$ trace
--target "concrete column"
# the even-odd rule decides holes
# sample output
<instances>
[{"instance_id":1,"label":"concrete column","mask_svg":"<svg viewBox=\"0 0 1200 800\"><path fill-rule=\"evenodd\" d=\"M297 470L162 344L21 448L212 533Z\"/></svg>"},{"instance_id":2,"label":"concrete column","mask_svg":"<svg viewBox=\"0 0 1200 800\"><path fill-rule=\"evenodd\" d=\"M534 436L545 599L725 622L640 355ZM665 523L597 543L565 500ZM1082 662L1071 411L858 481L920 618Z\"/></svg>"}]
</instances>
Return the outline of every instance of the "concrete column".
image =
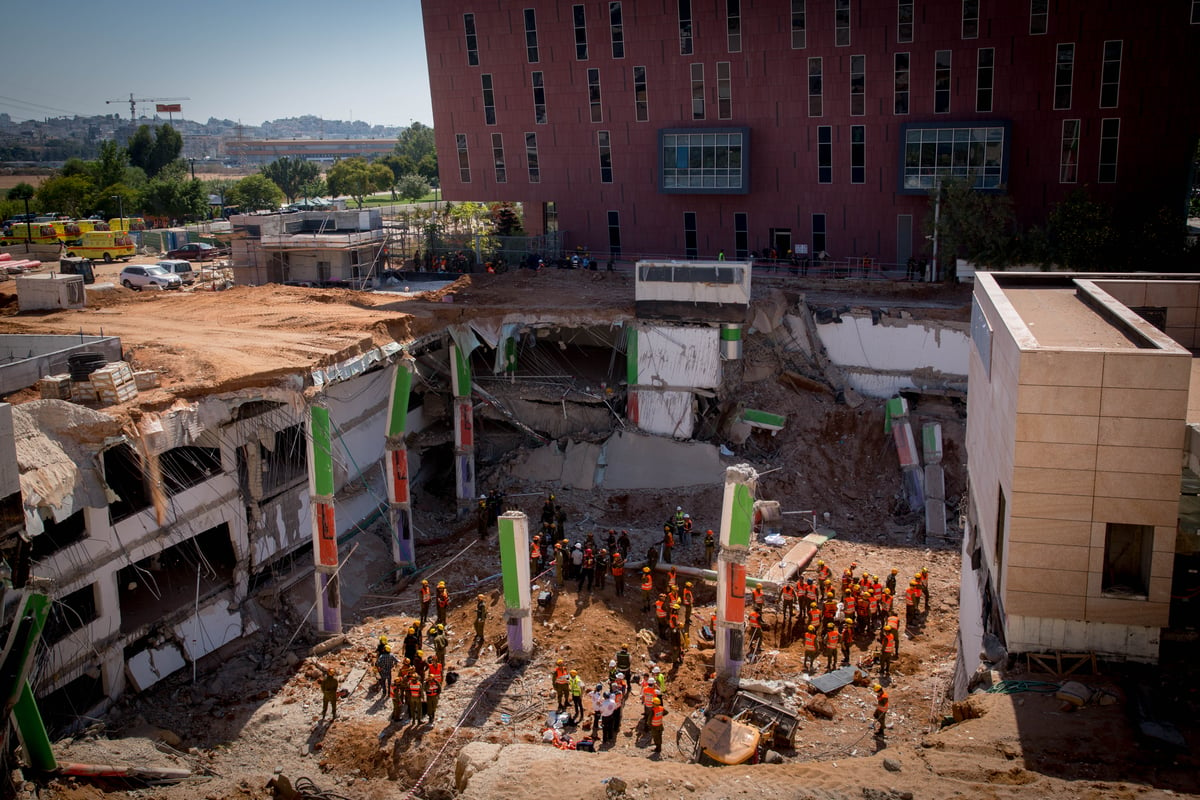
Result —
<instances>
[{"instance_id":1,"label":"concrete column","mask_svg":"<svg viewBox=\"0 0 1200 800\"><path fill-rule=\"evenodd\" d=\"M313 405L310 410L308 444L309 479L311 502L317 625L320 630L330 632L341 632L341 598L336 574L339 564L334 496L334 482L329 409Z\"/></svg>"},{"instance_id":2,"label":"concrete column","mask_svg":"<svg viewBox=\"0 0 1200 800\"><path fill-rule=\"evenodd\" d=\"M473 507L475 499L475 470L474 455L473 410L471 400L471 377L469 354L463 353L456 343L450 342L450 364L452 377L455 451L456 495L459 515L467 513Z\"/></svg>"},{"instance_id":3,"label":"concrete column","mask_svg":"<svg viewBox=\"0 0 1200 800\"><path fill-rule=\"evenodd\" d=\"M415 548L412 527L408 459L405 440L412 373L410 361L397 362L389 401L385 449L386 453L385 462L389 508L389 517L392 533L392 555L395 566L411 570L415 568Z\"/></svg>"},{"instance_id":4,"label":"concrete column","mask_svg":"<svg viewBox=\"0 0 1200 800\"><path fill-rule=\"evenodd\" d=\"M638 328L628 325L626 343L626 378L627 390L626 417L629 422L636 426L639 424L639 414L638 391L631 387L638 385L639 376L638 369Z\"/></svg>"},{"instance_id":5,"label":"concrete column","mask_svg":"<svg viewBox=\"0 0 1200 800\"><path fill-rule=\"evenodd\" d=\"M717 569L717 608L715 665L718 677L737 679L744 661L746 565L752 533L757 472L747 464L729 466L726 471L723 503L720 527L720 546Z\"/></svg>"},{"instance_id":6,"label":"concrete column","mask_svg":"<svg viewBox=\"0 0 1200 800\"><path fill-rule=\"evenodd\" d=\"M504 618L506 624L507 640L510 658L527 659L532 655L533 643L532 611L529 564L529 540L528 519L522 511L508 511L498 518L499 541L505 608Z\"/></svg>"}]
</instances>

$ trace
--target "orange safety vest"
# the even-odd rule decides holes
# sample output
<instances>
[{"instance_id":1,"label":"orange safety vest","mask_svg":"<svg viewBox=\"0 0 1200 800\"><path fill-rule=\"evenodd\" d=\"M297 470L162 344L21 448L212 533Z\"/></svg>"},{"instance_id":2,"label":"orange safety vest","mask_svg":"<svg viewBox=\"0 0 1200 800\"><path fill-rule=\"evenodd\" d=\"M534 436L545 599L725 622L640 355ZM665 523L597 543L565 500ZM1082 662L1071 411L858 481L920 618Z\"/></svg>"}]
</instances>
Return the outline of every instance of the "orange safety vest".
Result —
<instances>
[{"instance_id":1,"label":"orange safety vest","mask_svg":"<svg viewBox=\"0 0 1200 800\"><path fill-rule=\"evenodd\" d=\"M894 633L888 633L884 640L883 647L883 652L886 654L894 655L896 650L896 643Z\"/></svg>"},{"instance_id":2,"label":"orange safety vest","mask_svg":"<svg viewBox=\"0 0 1200 800\"><path fill-rule=\"evenodd\" d=\"M679 627L679 619L676 613L672 612L669 619L669 624L670 628L675 629Z\"/></svg>"},{"instance_id":3,"label":"orange safety vest","mask_svg":"<svg viewBox=\"0 0 1200 800\"><path fill-rule=\"evenodd\" d=\"M754 605L760 606L764 604L764 595L761 587L755 587L752 593Z\"/></svg>"},{"instance_id":4,"label":"orange safety vest","mask_svg":"<svg viewBox=\"0 0 1200 800\"><path fill-rule=\"evenodd\" d=\"M809 613L809 624L814 625L820 622L822 616L820 608L810 608Z\"/></svg>"},{"instance_id":5,"label":"orange safety vest","mask_svg":"<svg viewBox=\"0 0 1200 800\"><path fill-rule=\"evenodd\" d=\"M682 604L686 606L693 606L693 595L690 589L685 588L682 595L683 599Z\"/></svg>"},{"instance_id":6,"label":"orange safety vest","mask_svg":"<svg viewBox=\"0 0 1200 800\"><path fill-rule=\"evenodd\" d=\"M619 555L615 555L612 562L611 572L614 577L622 577L624 573L624 562Z\"/></svg>"},{"instance_id":7,"label":"orange safety vest","mask_svg":"<svg viewBox=\"0 0 1200 800\"><path fill-rule=\"evenodd\" d=\"M878 695L877 702L877 711L883 712L887 713L889 706L889 696L885 689Z\"/></svg>"},{"instance_id":8,"label":"orange safety vest","mask_svg":"<svg viewBox=\"0 0 1200 800\"><path fill-rule=\"evenodd\" d=\"M810 631L805 633L805 649L811 651L815 651L817 647L816 633Z\"/></svg>"},{"instance_id":9,"label":"orange safety vest","mask_svg":"<svg viewBox=\"0 0 1200 800\"><path fill-rule=\"evenodd\" d=\"M651 573L644 573L641 587L643 591L649 592L653 590L653 579Z\"/></svg>"},{"instance_id":10,"label":"orange safety vest","mask_svg":"<svg viewBox=\"0 0 1200 800\"><path fill-rule=\"evenodd\" d=\"M442 678L443 670L441 663L435 659L428 665L429 674L431 678L435 678L440 682Z\"/></svg>"},{"instance_id":11,"label":"orange safety vest","mask_svg":"<svg viewBox=\"0 0 1200 800\"><path fill-rule=\"evenodd\" d=\"M885 614L890 614L893 608L894 597L889 594L884 594L880 602L882 610Z\"/></svg>"},{"instance_id":12,"label":"orange safety vest","mask_svg":"<svg viewBox=\"0 0 1200 800\"><path fill-rule=\"evenodd\" d=\"M565 667L559 666L555 668L554 683L559 684L566 684L569 679L569 674Z\"/></svg>"},{"instance_id":13,"label":"orange safety vest","mask_svg":"<svg viewBox=\"0 0 1200 800\"><path fill-rule=\"evenodd\" d=\"M532 545L530 551L530 559L540 559L540 548L536 541Z\"/></svg>"},{"instance_id":14,"label":"orange safety vest","mask_svg":"<svg viewBox=\"0 0 1200 800\"><path fill-rule=\"evenodd\" d=\"M822 581L827 580L831 576L832 572L831 568L827 565L821 565L817 570L818 578Z\"/></svg>"},{"instance_id":15,"label":"orange safety vest","mask_svg":"<svg viewBox=\"0 0 1200 800\"><path fill-rule=\"evenodd\" d=\"M761 622L760 615L756 612L751 612L749 616L749 623L751 627L756 629L761 628Z\"/></svg>"},{"instance_id":16,"label":"orange safety vest","mask_svg":"<svg viewBox=\"0 0 1200 800\"><path fill-rule=\"evenodd\" d=\"M839 634L836 628L828 630L826 634L826 647L829 649L836 649L839 643Z\"/></svg>"},{"instance_id":17,"label":"orange safety vest","mask_svg":"<svg viewBox=\"0 0 1200 800\"><path fill-rule=\"evenodd\" d=\"M865 618L868 616L870 603L868 599L864 596L861 596L856 600L857 614L860 618Z\"/></svg>"},{"instance_id":18,"label":"orange safety vest","mask_svg":"<svg viewBox=\"0 0 1200 800\"><path fill-rule=\"evenodd\" d=\"M417 697L421 694L421 681L417 678L409 680L408 687L410 696Z\"/></svg>"},{"instance_id":19,"label":"orange safety vest","mask_svg":"<svg viewBox=\"0 0 1200 800\"><path fill-rule=\"evenodd\" d=\"M892 627L893 631L898 631L899 627L899 617L895 615L890 615L887 619L887 624Z\"/></svg>"},{"instance_id":20,"label":"orange safety vest","mask_svg":"<svg viewBox=\"0 0 1200 800\"><path fill-rule=\"evenodd\" d=\"M437 603L439 607L447 607L450 599L447 591L443 590L444 591L440 592L437 598Z\"/></svg>"},{"instance_id":21,"label":"orange safety vest","mask_svg":"<svg viewBox=\"0 0 1200 800\"><path fill-rule=\"evenodd\" d=\"M422 603L427 603L431 601L432 595L431 591L427 585L422 585L420 592L420 598Z\"/></svg>"},{"instance_id":22,"label":"orange safety vest","mask_svg":"<svg viewBox=\"0 0 1200 800\"><path fill-rule=\"evenodd\" d=\"M906 599L906 605L913 606L917 604L920 593L920 588L911 586L905 591Z\"/></svg>"},{"instance_id":23,"label":"orange safety vest","mask_svg":"<svg viewBox=\"0 0 1200 800\"><path fill-rule=\"evenodd\" d=\"M429 697L436 697L440 692L440 681L430 677L426 684L426 695Z\"/></svg>"},{"instance_id":24,"label":"orange safety vest","mask_svg":"<svg viewBox=\"0 0 1200 800\"><path fill-rule=\"evenodd\" d=\"M665 711L662 706L655 706L653 710L651 722L651 727L662 727Z\"/></svg>"},{"instance_id":25,"label":"orange safety vest","mask_svg":"<svg viewBox=\"0 0 1200 800\"><path fill-rule=\"evenodd\" d=\"M790 585L785 585L781 591L781 598L786 605L792 605L795 601L795 590Z\"/></svg>"},{"instance_id":26,"label":"orange safety vest","mask_svg":"<svg viewBox=\"0 0 1200 800\"><path fill-rule=\"evenodd\" d=\"M653 684L653 677L650 682L643 686L642 695L643 704L646 706L653 706L653 701L658 692L657 688Z\"/></svg>"},{"instance_id":27,"label":"orange safety vest","mask_svg":"<svg viewBox=\"0 0 1200 800\"><path fill-rule=\"evenodd\" d=\"M837 601L828 598L824 603L824 615L829 618L831 618L837 614Z\"/></svg>"},{"instance_id":28,"label":"orange safety vest","mask_svg":"<svg viewBox=\"0 0 1200 800\"><path fill-rule=\"evenodd\" d=\"M665 619L667 617L667 613L662 600L655 600L656 616L661 619Z\"/></svg>"}]
</instances>

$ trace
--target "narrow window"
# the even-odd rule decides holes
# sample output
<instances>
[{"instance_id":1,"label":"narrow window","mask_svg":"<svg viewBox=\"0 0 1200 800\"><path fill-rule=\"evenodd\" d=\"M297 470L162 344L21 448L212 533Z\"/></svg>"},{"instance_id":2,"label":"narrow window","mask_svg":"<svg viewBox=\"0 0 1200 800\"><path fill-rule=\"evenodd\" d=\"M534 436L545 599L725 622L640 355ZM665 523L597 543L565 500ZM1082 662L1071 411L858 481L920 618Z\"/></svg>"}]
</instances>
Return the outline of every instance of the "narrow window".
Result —
<instances>
[{"instance_id":1,"label":"narrow window","mask_svg":"<svg viewBox=\"0 0 1200 800\"><path fill-rule=\"evenodd\" d=\"M583 61L588 59L588 49L585 10L585 6L581 5L573 5L573 18L575 39L576 55L577 60Z\"/></svg>"},{"instance_id":2,"label":"narrow window","mask_svg":"<svg viewBox=\"0 0 1200 800\"><path fill-rule=\"evenodd\" d=\"M621 254L621 242L619 212L611 210L607 212L608 221L609 247L610 257L614 258L619 258Z\"/></svg>"},{"instance_id":3,"label":"narrow window","mask_svg":"<svg viewBox=\"0 0 1200 800\"><path fill-rule=\"evenodd\" d=\"M991 112L993 108L994 60L994 48L980 48L977 53L976 111L982 113Z\"/></svg>"},{"instance_id":4,"label":"narrow window","mask_svg":"<svg viewBox=\"0 0 1200 800\"><path fill-rule=\"evenodd\" d=\"M467 142L467 138L465 134L456 134L456 141L460 174L460 182L465 183L471 183L471 178Z\"/></svg>"},{"instance_id":5,"label":"narrow window","mask_svg":"<svg viewBox=\"0 0 1200 800\"><path fill-rule=\"evenodd\" d=\"M914 28L914 4L913 0L900 0L898 3L897 22L897 43L911 43L913 40Z\"/></svg>"},{"instance_id":6,"label":"narrow window","mask_svg":"<svg viewBox=\"0 0 1200 800\"><path fill-rule=\"evenodd\" d=\"M1030 16L1029 31L1030 35L1045 35L1048 31L1049 0L1030 0Z\"/></svg>"},{"instance_id":7,"label":"narrow window","mask_svg":"<svg viewBox=\"0 0 1200 800\"><path fill-rule=\"evenodd\" d=\"M818 126L818 183L823 184L832 184L832 126Z\"/></svg>"},{"instance_id":8,"label":"narrow window","mask_svg":"<svg viewBox=\"0 0 1200 800\"><path fill-rule=\"evenodd\" d=\"M530 8L524 10L524 20L527 55L528 63L538 63L539 59L536 25L535 10Z\"/></svg>"},{"instance_id":9,"label":"narrow window","mask_svg":"<svg viewBox=\"0 0 1200 800\"><path fill-rule=\"evenodd\" d=\"M905 52L895 54L894 63L894 115L909 114L910 54Z\"/></svg>"},{"instance_id":10,"label":"narrow window","mask_svg":"<svg viewBox=\"0 0 1200 800\"><path fill-rule=\"evenodd\" d=\"M1074 43L1058 44L1056 58L1054 104L1053 109L1058 110L1071 109L1072 98Z\"/></svg>"},{"instance_id":11,"label":"narrow window","mask_svg":"<svg viewBox=\"0 0 1200 800\"><path fill-rule=\"evenodd\" d=\"M646 71L646 66L635 66L633 69L634 87L635 107L635 119L640 122L648 121L648 97Z\"/></svg>"},{"instance_id":12,"label":"narrow window","mask_svg":"<svg viewBox=\"0 0 1200 800\"><path fill-rule=\"evenodd\" d=\"M962 32L961 34L963 39L974 39L979 37L979 0L962 0Z\"/></svg>"},{"instance_id":13,"label":"narrow window","mask_svg":"<svg viewBox=\"0 0 1200 800\"><path fill-rule=\"evenodd\" d=\"M827 251L826 222L826 215L823 213L812 215L812 238L813 252L814 256L819 257Z\"/></svg>"},{"instance_id":14,"label":"narrow window","mask_svg":"<svg viewBox=\"0 0 1200 800\"><path fill-rule=\"evenodd\" d=\"M865 125L851 125L851 184L865 184Z\"/></svg>"},{"instance_id":15,"label":"narrow window","mask_svg":"<svg viewBox=\"0 0 1200 800\"><path fill-rule=\"evenodd\" d=\"M734 213L734 227L735 239L734 246L735 258L739 260L745 260L748 256L749 247L748 230L748 215L743 212Z\"/></svg>"},{"instance_id":16,"label":"narrow window","mask_svg":"<svg viewBox=\"0 0 1200 800\"><path fill-rule=\"evenodd\" d=\"M703 63L694 63L690 65L691 83L692 109L692 116L694 120L701 120L705 118L705 99L703 69Z\"/></svg>"},{"instance_id":17,"label":"narrow window","mask_svg":"<svg viewBox=\"0 0 1200 800\"><path fill-rule=\"evenodd\" d=\"M850 0L835 0L835 46L849 46L851 42L850 19Z\"/></svg>"},{"instance_id":18,"label":"narrow window","mask_svg":"<svg viewBox=\"0 0 1200 800\"><path fill-rule=\"evenodd\" d=\"M590 118L593 123L598 123L603 121L601 101L602 102L600 82L599 69L591 68L587 72L588 78L589 94Z\"/></svg>"},{"instance_id":19,"label":"narrow window","mask_svg":"<svg viewBox=\"0 0 1200 800\"><path fill-rule=\"evenodd\" d=\"M1078 178L1080 132L1081 120L1077 119L1063 119L1060 160L1060 183L1076 183Z\"/></svg>"},{"instance_id":20,"label":"narrow window","mask_svg":"<svg viewBox=\"0 0 1200 800\"><path fill-rule=\"evenodd\" d=\"M1196 25L1200 23L1200 0L1192 0L1191 7L1190 24Z\"/></svg>"},{"instance_id":21,"label":"narrow window","mask_svg":"<svg viewBox=\"0 0 1200 800\"><path fill-rule=\"evenodd\" d=\"M1117 179L1117 168L1120 122L1120 118L1107 118L1101 120L1100 159L1098 178L1098 182L1105 183L1114 183Z\"/></svg>"},{"instance_id":22,"label":"narrow window","mask_svg":"<svg viewBox=\"0 0 1200 800\"><path fill-rule=\"evenodd\" d=\"M465 42L467 54L467 58L469 66L479 66L478 41L475 24L474 14L468 12L464 17Z\"/></svg>"},{"instance_id":23,"label":"narrow window","mask_svg":"<svg viewBox=\"0 0 1200 800\"><path fill-rule=\"evenodd\" d=\"M731 87L731 71L730 62L718 62L716 66L717 76L718 119L732 119Z\"/></svg>"},{"instance_id":24,"label":"narrow window","mask_svg":"<svg viewBox=\"0 0 1200 800\"><path fill-rule=\"evenodd\" d=\"M621 2L614 1L609 3L609 13L612 57L615 59L620 59L624 57L623 19Z\"/></svg>"},{"instance_id":25,"label":"narrow window","mask_svg":"<svg viewBox=\"0 0 1200 800\"><path fill-rule=\"evenodd\" d=\"M532 132L525 133L525 142L529 184L535 184L540 183L540 172L537 139L537 134Z\"/></svg>"},{"instance_id":26,"label":"narrow window","mask_svg":"<svg viewBox=\"0 0 1200 800\"><path fill-rule=\"evenodd\" d=\"M532 88L535 117L535 124L547 124L547 119L546 98L542 71L533 71L531 75L531 84Z\"/></svg>"},{"instance_id":27,"label":"narrow window","mask_svg":"<svg viewBox=\"0 0 1200 800\"><path fill-rule=\"evenodd\" d=\"M938 50L935 54L935 100L934 109L935 113L949 113L950 109L951 91L951 50Z\"/></svg>"},{"instance_id":28,"label":"narrow window","mask_svg":"<svg viewBox=\"0 0 1200 800\"><path fill-rule=\"evenodd\" d=\"M865 116L865 55L853 55L850 60L850 82L851 116Z\"/></svg>"},{"instance_id":29,"label":"narrow window","mask_svg":"<svg viewBox=\"0 0 1200 800\"><path fill-rule=\"evenodd\" d=\"M806 45L806 0L791 0L791 45L792 49L805 49Z\"/></svg>"},{"instance_id":30,"label":"narrow window","mask_svg":"<svg viewBox=\"0 0 1200 800\"><path fill-rule=\"evenodd\" d=\"M501 133L492 133L492 146L496 183L507 183L507 176L504 158L503 141Z\"/></svg>"},{"instance_id":31,"label":"narrow window","mask_svg":"<svg viewBox=\"0 0 1200 800\"><path fill-rule=\"evenodd\" d=\"M694 212L684 212L684 221L685 257L689 259L694 259L698 257L697 214Z\"/></svg>"},{"instance_id":32,"label":"narrow window","mask_svg":"<svg viewBox=\"0 0 1200 800\"><path fill-rule=\"evenodd\" d=\"M1154 532L1153 526L1132 524L1106 523L1106 531L1101 591L1107 594L1142 597L1148 596Z\"/></svg>"},{"instance_id":33,"label":"narrow window","mask_svg":"<svg viewBox=\"0 0 1200 800\"><path fill-rule=\"evenodd\" d=\"M1118 104L1123 44L1121 40L1112 40L1104 42L1100 100L1100 108L1116 108Z\"/></svg>"},{"instance_id":34,"label":"narrow window","mask_svg":"<svg viewBox=\"0 0 1200 800\"><path fill-rule=\"evenodd\" d=\"M491 74L484 74L481 76L483 104L486 125L496 125L496 120L495 101L493 87L493 80Z\"/></svg>"},{"instance_id":35,"label":"narrow window","mask_svg":"<svg viewBox=\"0 0 1200 800\"><path fill-rule=\"evenodd\" d=\"M823 96L822 57L809 57L808 62L808 86L809 102L808 113L810 117L821 117L823 113Z\"/></svg>"},{"instance_id":36,"label":"narrow window","mask_svg":"<svg viewBox=\"0 0 1200 800\"><path fill-rule=\"evenodd\" d=\"M741 23L740 0L726 0L727 22L727 48L728 52L733 53L741 52L742 48L741 37Z\"/></svg>"},{"instance_id":37,"label":"narrow window","mask_svg":"<svg viewBox=\"0 0 1200 800\"><path fill-rule=\"evenodd\" d=\"M691 0L678 0L679 41L680 45L680 55L691 55L693 51L693 24L691 4Z\"/></svg>"},{"instance_id":38,"label":"narrow window","mask_svg":"<svg viewBox=\"0 0 1200 800\"><path fill-rule=\"evenodd\" d=\"M611 153L610 136L609 131L599 131L597 135L598 150L601 180L602 183L613 183L613 174Z\"/></svg>"}]
</instances>

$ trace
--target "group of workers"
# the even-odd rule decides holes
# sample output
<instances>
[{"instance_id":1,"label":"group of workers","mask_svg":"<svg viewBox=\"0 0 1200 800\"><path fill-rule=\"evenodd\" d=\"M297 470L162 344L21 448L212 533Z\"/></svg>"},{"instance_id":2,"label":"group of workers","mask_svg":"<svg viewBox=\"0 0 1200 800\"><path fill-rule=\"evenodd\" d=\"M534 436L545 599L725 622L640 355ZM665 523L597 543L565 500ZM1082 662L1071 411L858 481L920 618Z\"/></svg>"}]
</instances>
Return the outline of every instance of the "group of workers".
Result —
<instances>
[{"instance_id":1,"label":"group of workers","mask_svg":"<svg viewBox=\"0 0 1200 800\"><path fill-rule=\"evenodd\" d=\"M392 699L391 721L400 722L407 708L409 724L432 723L435 718L438 704L445 682L445 668L447 647L446 622L449 603L449 594L444 581L439 581L435 592L430 590L428 580L421 583L421 616L409 625L403 640L403 657L396 656L386 634L380 635L375 654L375 665L378 675L378 684L383 695ZM429 608L436 599L436 620L425 633L424 628L429 616ZM422 646L422 639L434 651L427 655ZM478 595L478 603L483 607L483 595ZM486 606L483 611L486 619Z\"/></svg>"},{"instance_id":2,"label":"group of workers","mask_svg":"<svg viewBox=\"0 0 1200 800\"><path fill-rule=\"evenodd\" d=\"M592 737L600 736L602 743L613 744L622 727L624 706L636 703L641 704L642 714L634 730L647 733L653 745L652 754L661 754L664 718L667 713L663 705L667 677L657 665L639 678L632 674L632 658L628 645L622 645L609 664L607 683L598 681L590 692L585 691L586 684L575 669L568 669L564 659L558 659L550 677L555 694L559 714L570 711L572 722L577 725L587 725L587 714L591 714L590 729ZM590 712L584 709L585 697L590 707Z\"/></svg>"}]
</instances>

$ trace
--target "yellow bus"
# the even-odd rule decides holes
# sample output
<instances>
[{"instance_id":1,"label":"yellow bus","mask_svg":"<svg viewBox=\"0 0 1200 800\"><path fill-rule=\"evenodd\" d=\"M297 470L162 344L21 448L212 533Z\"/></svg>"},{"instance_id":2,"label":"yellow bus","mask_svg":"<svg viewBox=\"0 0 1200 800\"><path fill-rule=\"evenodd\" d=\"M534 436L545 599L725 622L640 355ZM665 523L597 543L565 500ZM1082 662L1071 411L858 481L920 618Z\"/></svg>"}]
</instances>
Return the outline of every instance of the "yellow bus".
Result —
<instances>
[{"instance_id":1,"label":"yellow bus","mask_svg":"<svg viewBox=\"0 0 1200 800\"><path fill-rule=\"evenodd\" d=\"M0 244L6 245L19 244L28 241L41 244L55 244L59 242L59 236L54 224L33 222L34 223L18 223L5 230L0 239Z\"/></svg>"},{"instance_id":2,"label":"yellow bus","mask_svg":"<svg viewBox=\"0 0 1200 800\"><path fill-rule=\"evenodd\" d=\"M81 257L93 259L100 259L107 263L117 260L128 260L136 254L136 247L133 241L126 231L92 231L82 235L80 243L69 247L67 253L68 257Z\"/></svg>"},{"instance_id":3,"label":"yellow bus","mask_svg":"<svg viewBox=\"0 0 1200 800\"><path fill-rule=\"evenodd\" d=\"M110 219L108 223L110 231L143 231L147 229L143 219L138 217L121 217Z\"/></svg>"}]
</instances>

